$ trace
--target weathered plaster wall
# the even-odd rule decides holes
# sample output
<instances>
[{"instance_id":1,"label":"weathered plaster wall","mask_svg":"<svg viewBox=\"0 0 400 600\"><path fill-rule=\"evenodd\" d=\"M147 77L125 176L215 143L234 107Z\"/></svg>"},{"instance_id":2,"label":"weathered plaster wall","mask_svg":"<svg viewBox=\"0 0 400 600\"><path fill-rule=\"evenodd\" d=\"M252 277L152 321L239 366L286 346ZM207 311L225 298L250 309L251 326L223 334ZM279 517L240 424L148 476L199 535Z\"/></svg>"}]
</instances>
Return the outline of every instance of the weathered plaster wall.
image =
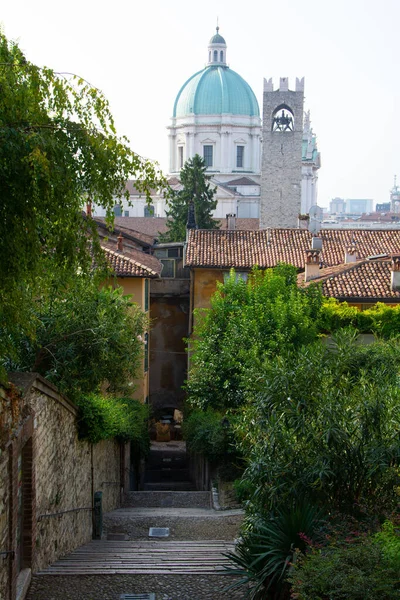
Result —
<instances>
[{"instance_id":1,"label":"weathered plaster wall","mask_svg":"<svg viewBox=\"0 0 400 600\"><path fill-rule=\"evenodd\" d=\"M192 310L206 308L210 308L210 300L217 287L217 282L223 283L224 275L222 269L193 269L193 276L192 299ZM192 325L192 330L196 323L196 317L194 314Z\"/></svg>"},{"instance_id":2,"label":"weathered plaster wall","mask_svg":"<svg viewBox=\"0 0 400 600\"><path fill-rule=\"evenodd\" d=\"M163 406L168 407L181 408L184 396L182 388L187 372L187 358L185 340L188 335L189 311L189 295L182 296L160 297L151 297L150 366L151 379L150 384L150 403L155 412Z\"/></svg>"}]
</instances>

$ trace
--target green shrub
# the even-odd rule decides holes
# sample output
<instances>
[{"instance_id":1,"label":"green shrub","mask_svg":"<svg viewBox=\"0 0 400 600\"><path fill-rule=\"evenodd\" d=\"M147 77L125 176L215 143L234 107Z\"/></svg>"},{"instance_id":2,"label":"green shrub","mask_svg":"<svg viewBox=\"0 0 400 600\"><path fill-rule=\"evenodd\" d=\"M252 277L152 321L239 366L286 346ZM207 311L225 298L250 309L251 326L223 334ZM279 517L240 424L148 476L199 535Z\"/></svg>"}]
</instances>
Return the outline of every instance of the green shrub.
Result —
<instances>
[{"instance_id":1,"label":"green shrub","mask_svg":"<svg viewBox=\"0 0 400 600\"><path fill-rule=\"evenodd\" d=\"M78 419L79 435L81 439L85 439L95 444L101 440L115 437L123 441L131 440L138 444L142 452L147 453L149 446L148 420L149 416L148 406L130 398L118 398L92 393L93 394L82 395L77 398L80 414Z\"/></svg>"},{"instance_id":2,"label":"green shrub","mask_svg":"<svg viewBox=\"0 0 400 600\"><path fill-rule=\"evenodd\" d=\"M400 528L391 521L387 520L384 523L380 532L375 535L375 539L378 543L385 558L393 567L400 571Z\"/></svg>"},{"instance_id":3,"label":"green shrub","mask_svg":"<svg viewBox=\"0 0 400 600\"><path fill-rule=\"evenodd\" d=\"M315 550L305 557L300 557L294 564L288 579L292 587L292 598L298 600L394 600L400 598L400 587L399 582L400 572L398 562L391 561L386 558L382 549L372 535L354 543L349 542L346 546L329 545L321 550Z\"/></svg>"},{"instance_id":4,"label":"green shrub","mask_svg":"<svg viewBox=\"0 0 400 600\"><path fill-rule=\"evenodd\" d=\"M271 597L279 597L287 592L288 587L285 578L292 565L295 554L298 550L305 552L308 543L312 540L320 537L323 524L322 513L317 509L303 500L288 508L277 511L276 514L264 519L259 519L253 524L253 528L245 534L237 546L234 553L227 554L236 567L228 570L230 574L241 578L228 589L232 589L246 585L249 590L248 597L251 599ZM268 592L272 596L265 596Z\"/></svg>"},{"instance_id":5,"label":"green shrub","mask_svg":"<svg viewBox=\"0 0 400 600\"><path fill-rule=\"evenodd\" d=\"M362 333L374 333L380 337L387 339L400 335L400 306L389 306L383 303L378 303L367 310L361 311L354 306L350 306L347 302L340 302L334 298L325 298L322 305L319 317L319 323L321 330L326 333L332 333L342 328L349 327L355 328Z\"/></svg>"},{"instance_id":6,"label":"green shrub","mask_svg":"<svg viewBox=\"0 0 400 600\"><path fill-rule=\"evenodd\" d=\"M223 413L209 409L205 411L194 410L190 413L183 423L183 435L187 442L188 449L193 452L203 454L212 464L219 463L224 463L235 460L239 454L236 447L231 421L235 419L231 415L228 420Z\"/></svg>"}]
</instances>

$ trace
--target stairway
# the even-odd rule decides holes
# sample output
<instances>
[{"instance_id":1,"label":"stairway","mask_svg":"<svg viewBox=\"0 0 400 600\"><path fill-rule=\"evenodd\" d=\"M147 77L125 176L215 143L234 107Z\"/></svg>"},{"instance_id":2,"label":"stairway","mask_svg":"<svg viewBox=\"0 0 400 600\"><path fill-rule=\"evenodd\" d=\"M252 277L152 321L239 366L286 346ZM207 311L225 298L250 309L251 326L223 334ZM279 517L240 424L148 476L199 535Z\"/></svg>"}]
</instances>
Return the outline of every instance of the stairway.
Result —
<instances>
[{"instance_id":1,"label":"stairway","mask_svg":"<svg viewBox=\"0 0 400 600\"><path fill-rule=\"evenodd\" d=\"M230 565L230 561L224 554L234 549L233 544L225 541L212 540L180 541L102 541L92 541L52 564L47 569L40 571L37 575L94 575L135 574L189 574L214 575L225 571L226 567Z\"/></svg>"},{"instance_id":2,"label":"stairway","mask_svg":"<svg viewBox=\"0 0 400 600\"><path fill-rule=\"evenodd\" d=\"M177 442L161 443L153 442L146 462L143 485L144 491L194 491L195 487L190 478L189 463L186 451L186 445L182 442Z\"/></svg>"}]
</instances>

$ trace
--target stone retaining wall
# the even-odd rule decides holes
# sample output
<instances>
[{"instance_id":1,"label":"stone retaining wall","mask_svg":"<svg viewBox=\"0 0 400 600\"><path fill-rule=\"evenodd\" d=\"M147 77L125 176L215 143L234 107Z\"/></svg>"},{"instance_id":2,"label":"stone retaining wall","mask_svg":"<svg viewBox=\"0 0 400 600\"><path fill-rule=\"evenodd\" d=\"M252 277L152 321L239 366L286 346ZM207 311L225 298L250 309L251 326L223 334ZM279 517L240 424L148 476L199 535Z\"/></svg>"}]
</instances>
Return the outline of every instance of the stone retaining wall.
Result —
<instances>
[{"instance_id":1,"label":"stone retaining wall","mask_svg":"<svg viewBox=\"0 0 400 600\"><path fill-rule=\"evenodd\" d=\"M78 440L76 420L77 408L52 385L40 376L33 374L18 374L11 377L14 384L23 392L17 414L1 387L3 398L0 415L0 425L14 416L14 424L8 427L8 440L0 439L0 552L5 550L16 552L15 558L0 556L0 599L15 600L17 573L23 568L31 568L33 572L43 569L58 558L91 539L92 535L92 500L94 491L103 491L103 510L109 511L120 506L124 476L125 458L130 452L114 440L103 441L95 445ZM24 508L22 522L18 510L18 500L22 495ZM23 552L18 551L18 545L23 546ZM18 544L18 538L22 538L22 544Z\"/></svg>"}]
</instances>

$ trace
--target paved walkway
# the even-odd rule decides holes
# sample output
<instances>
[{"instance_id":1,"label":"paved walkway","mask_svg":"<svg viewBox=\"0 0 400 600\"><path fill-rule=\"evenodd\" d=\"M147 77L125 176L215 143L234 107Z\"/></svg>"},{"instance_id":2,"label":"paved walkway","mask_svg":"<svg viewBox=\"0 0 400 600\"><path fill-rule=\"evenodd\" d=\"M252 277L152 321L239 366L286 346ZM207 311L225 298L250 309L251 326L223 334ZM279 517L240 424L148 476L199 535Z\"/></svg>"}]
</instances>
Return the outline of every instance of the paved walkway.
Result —
<instances>
[{"instance_id":1,"label":"paved walkway","mask_svg":"<svg viewBox=\"0 0 400 600\"><path fill-rule=\"evenodd\" d=\"M237 537L243 515L241 510L216 511L203 508L143 507L117 509L104 516L105 532L112 535L125 534L126 540L93 542L76 551L50 568L53 574L45 573L34 576L28 600L119 600L121 594L144 594L155 593L157 600L242 600L245 596L244 589L224 591L235 580L224 572L223 566L226 560L221 553L231 549L233 540ZM170 527L170 538L149 541L149 527ZM105 547L110 550L110 562L104 561L104 553L99 562L93 552L95 545L104 552ZM84 562L93 561L89 566L97 572L89 575L90 569L85 571ZM80 574L70 568L74 563ZM63 570L69 570L70 575L62 575ZM147 546L148 552L142 553Z\"/></svg>"}]
</instances>

